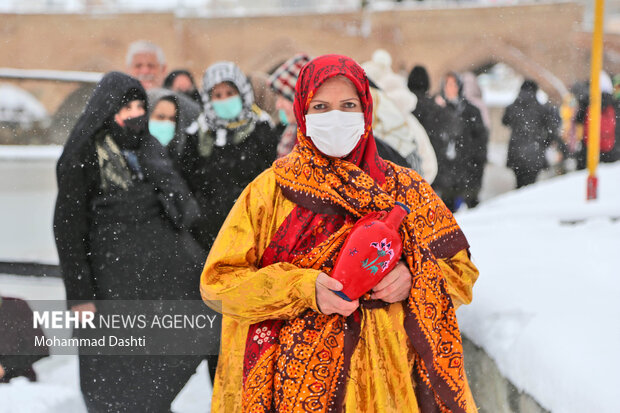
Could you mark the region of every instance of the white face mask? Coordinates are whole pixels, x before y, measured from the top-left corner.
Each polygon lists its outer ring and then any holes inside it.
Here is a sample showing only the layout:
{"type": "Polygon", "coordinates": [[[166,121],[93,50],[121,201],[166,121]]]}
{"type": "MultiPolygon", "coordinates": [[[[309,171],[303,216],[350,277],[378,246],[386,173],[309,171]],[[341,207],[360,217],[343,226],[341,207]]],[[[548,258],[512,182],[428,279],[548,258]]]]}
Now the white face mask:
{"type": "Polygon", "coordinates": [[[333,110],[328,112],[315,114],[306,114],[306,134],[312,141],[318,150],[327,156],[336,157],[343,157],[351,153],[361,138],[365,128],[364,117],[363,113],[359,112],[344,112],[337,110],[333,110]]]}

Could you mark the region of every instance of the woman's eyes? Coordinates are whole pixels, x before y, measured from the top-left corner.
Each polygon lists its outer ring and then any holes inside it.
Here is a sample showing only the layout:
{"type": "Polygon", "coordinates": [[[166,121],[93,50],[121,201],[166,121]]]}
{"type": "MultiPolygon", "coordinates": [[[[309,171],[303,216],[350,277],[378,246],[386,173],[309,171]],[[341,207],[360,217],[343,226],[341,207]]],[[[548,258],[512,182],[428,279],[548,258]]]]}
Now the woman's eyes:
{"type": "MultiPolygon", "coordinates": [[[[354,109],[358,107],[357,103],[353,101],[347,101],[349,102],[344,102],[340,104],[341,109],[354,109]]],[[[324,103],[315,103],[317,104],[312,104],[312,109],[315,110],[319,111],[328,109],[328,105],[324,103]]],[[[338,106],[333,106],[336,107],[338,106]]]]}
{"type": "Polygon", "coordinates": [[[216,93],[212,94],[212,99],[219,100],[226,99],[230,97],[236,96],[236,93],[231,91],[232,92],[224,92],[216,93]]]}

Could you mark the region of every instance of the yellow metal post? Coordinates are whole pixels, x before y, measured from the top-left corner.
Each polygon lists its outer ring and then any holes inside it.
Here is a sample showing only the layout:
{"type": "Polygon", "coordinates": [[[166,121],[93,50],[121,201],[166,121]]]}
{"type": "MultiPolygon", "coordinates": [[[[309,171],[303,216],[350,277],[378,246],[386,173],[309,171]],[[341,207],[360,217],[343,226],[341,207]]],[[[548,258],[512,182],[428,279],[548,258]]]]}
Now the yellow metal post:
{"type": "Polygon", "coordinates": [[[594,23],[592,41],[590,96],[587,152],[587,164],[589,173],[587,183],[587,199],[592,200],[597,198],[597,190],[598,182],[596,174],[600,153],[600,132],[601,110],[600,74],[602,69],[603,47],[603,22],[604,0],[595,0],[594,23]]]}

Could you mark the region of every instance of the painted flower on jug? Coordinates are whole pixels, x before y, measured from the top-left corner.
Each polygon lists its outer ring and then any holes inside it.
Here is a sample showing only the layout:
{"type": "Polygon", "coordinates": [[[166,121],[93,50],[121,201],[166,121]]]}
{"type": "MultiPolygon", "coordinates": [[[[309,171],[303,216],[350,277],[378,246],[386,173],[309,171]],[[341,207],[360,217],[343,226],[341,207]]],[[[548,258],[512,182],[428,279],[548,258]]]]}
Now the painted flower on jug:
{"type": "Polygon", "coordinates": [[[389,243],[385,237],[382,241],[378,242],[372,242],[370,245],[378,250],[379,257],[380,256],[389,255],[391,260],[391,257],[393,257],[393,251],[391,248],[391,240],[389,243]]]}
{"type": "Polygon", "coordinates": [[[362,268],[370,271],[371,275],[376,274],[381,268],[381,272],[385,271],[388,267],[394,255],[394,253],[391,247],[391,241],[389,242],[385,238],[378,242],[373,242],[369,245],[377,249],[377,256],[374,260],[370,261],[366,259],[361,262],[362,268]],[[380,258],[388,256],[387,260],[378,262],[380,258]]]}

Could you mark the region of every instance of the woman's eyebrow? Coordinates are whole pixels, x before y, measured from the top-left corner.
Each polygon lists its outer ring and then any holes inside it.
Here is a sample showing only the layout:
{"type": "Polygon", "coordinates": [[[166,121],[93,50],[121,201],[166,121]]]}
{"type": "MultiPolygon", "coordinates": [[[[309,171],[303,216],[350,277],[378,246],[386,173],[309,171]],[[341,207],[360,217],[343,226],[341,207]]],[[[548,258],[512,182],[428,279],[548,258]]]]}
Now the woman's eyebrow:
{"type": "Polygon", "coordinates": [[[355,100],[359,101],[359,98],[357,97],[349,97],[351,98],[346,98],[341,100],[341,102],[343,102],[351,100],[355,100]]]}

